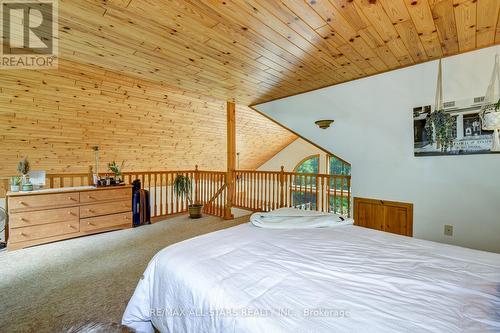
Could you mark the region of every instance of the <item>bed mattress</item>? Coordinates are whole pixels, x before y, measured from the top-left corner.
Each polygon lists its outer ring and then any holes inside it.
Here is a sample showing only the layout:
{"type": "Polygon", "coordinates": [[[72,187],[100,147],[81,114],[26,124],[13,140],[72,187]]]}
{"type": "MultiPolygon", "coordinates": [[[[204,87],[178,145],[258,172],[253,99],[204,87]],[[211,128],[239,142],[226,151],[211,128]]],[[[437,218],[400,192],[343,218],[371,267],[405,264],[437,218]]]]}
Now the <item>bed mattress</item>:
{"type": "Polygon", "coordinates": [[[265,229],[246,224],[174,244],[161,251],[151,260],[128,305],[122,322],[140,332],[153,332],[153,325],[162,332],[422,332],[500,332],[500,255],[401,236],[353,226],[312,229],[265,229]]]}

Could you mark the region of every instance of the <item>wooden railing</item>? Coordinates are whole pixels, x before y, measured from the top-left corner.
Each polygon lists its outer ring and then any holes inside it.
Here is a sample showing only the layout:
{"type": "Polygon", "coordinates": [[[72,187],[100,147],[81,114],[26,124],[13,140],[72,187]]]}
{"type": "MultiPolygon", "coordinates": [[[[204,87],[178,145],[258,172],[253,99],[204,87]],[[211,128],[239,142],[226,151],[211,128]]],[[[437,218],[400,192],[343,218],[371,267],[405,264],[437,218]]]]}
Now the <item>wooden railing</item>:
{"type": "Polygon", "coordinates": [[[236,170],[235,175],[235,189],[234,206],[240,208],[256,211],[270,211],[280,207],[293,207],[310,210],[315,210],[325,212],[333,212],[347,216],[351,216],[351,176],[320,174],[310,174],[286,172],[242,170],[236,170]]]}
{"type": "MultiPolygon", "coordinates": [[[[211,215],[222,217],[224,209],[224,202],[226,194],[225,176],[225,172],[209,171],[196,170],[162,171],[132,172],[124,172],[122,176],[125,184],[132,184],[133,180],[140,179],[142,188],[149,191],[150,197],[151,217],[155,219],[188,212],[188,202],[187,198],[179,198],[174,191],[173,185],[175,178],[179,175],[189,176],[192,180],[192,195],[195,202],[204,205],[204,213],[211,215]]],[[[45,188],[57,188],[79,186],[87,186],[92,184],[92,180],[87,173],[69,173],[67,174],[47,174],[45,188]]],[[[0,181],[0,198],[4,197],[9,188],[9,179],[3,177],[0,181]]]]}
{"type": "Polygon", "coordinates": [[[226,174],[225,172],[211,171],[197,171],[194,182],[195,186],[194,193],[196,202],[205,206],[203,210],[206,214],[222,217],[224,216],[224,209],[227,192],[227,187],[225,179],[226,174]]]}
{"type": "MultiPolygon", "coordinates": [[[[342,175],[308,174],[287,172],[278,171],[235,170],[233,174],[233,192],[231,196],[232,206],[252,211],[269,211],[282,207],[295,207],[303,209],[338,213],[349,217],[351,213],[351,177],[342,175]]],[[[188,202],[186,198],[180,199],[175,193],[173,186],[174,181],[178,174],[188,176],[192,179],[192,195],[195,202],[204,205],[204,213],[220,217],[224,217],[224,208],[228,200],[228,187],[226,183],[226,172],[213,171],[196,170],[162,171],[132,172],[123,172],[123,180],[127,185],[139,178],[142,188],[150,192],[151,217],[155,219],[188,212],[188,202]]],[[[77,174],[47,174],[46,179],[46,188],[54,188],[78,186],[83,186],[91,184],[88,174],[79,173],[77,174]]],[[[4,197],[5,191],[9,187],[8,179],[0,179],[0,197],[4,197]]]]}
{"type": "Polygon", "coordinates": [[[178,197],[175,192],[173,186],[175,178],[179,175],[187,176],[194,180],[194,170],[180,170],[178,171],[160,171],[138,172],[123,172],[123,179],[126,184],[131,184],[135,180],[140,180],[142,188],[149,191],[150,197],[151,216],[153,219],[188,212],[188,202],[187,198],[178,197]]]}

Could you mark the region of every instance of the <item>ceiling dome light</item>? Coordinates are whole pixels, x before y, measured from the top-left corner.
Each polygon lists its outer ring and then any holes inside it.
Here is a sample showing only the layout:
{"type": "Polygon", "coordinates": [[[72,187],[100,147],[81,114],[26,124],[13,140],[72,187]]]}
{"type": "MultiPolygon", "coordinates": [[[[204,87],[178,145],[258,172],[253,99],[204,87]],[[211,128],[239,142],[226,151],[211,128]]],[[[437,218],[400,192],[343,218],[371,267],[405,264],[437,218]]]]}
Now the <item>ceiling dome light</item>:
{"type": "Polygon", "coordinates": [[[326,129],[330,127],[330,125],[335,121],[333,120],[319,120],[314,123],[320,127],[318,128],[325,129],[326,129]]]}

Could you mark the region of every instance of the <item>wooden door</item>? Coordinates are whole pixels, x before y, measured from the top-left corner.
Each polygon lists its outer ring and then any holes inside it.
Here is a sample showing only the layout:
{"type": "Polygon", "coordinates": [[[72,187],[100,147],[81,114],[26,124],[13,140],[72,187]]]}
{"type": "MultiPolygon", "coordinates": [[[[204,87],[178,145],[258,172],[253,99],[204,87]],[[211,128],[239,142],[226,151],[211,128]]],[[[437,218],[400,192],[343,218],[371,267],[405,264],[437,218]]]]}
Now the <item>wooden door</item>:
{"type": "Polygon", "coordinates": [[[361,198],[354,198],[354,215],[355,225],[382,231],[384,231],[412,237],[413,231],[413,227],[412,223],[413,217],[413,205],[408,203],[395,202],[382,200],[361,198]]]}
{"type": "Polygon", "coordinates": [[[357,225],[378,230],[384,230],[383,221],[384,223],[384,207],[379,205],[375,205],[367,202],[360,202],[357,207],[354,214],[355,216],[356,225],[357,225]]]}

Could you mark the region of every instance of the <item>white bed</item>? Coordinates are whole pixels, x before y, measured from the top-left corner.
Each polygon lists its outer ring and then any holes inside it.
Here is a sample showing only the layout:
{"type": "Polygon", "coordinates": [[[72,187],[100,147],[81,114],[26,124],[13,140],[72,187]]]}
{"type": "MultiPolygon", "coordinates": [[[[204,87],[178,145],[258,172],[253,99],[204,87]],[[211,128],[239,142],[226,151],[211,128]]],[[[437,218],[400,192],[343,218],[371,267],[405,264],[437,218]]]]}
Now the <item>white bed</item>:
{"type": "Polygon", "coordinates": [[[348,332],[500,332],[500,254],[478,251],[395,235],[354,226],[341,226],[333,228],[284,230],[257,228],[249,223],[182,242],[164,249],[153,258],[140,281],[123,317],[123,323],[141,332],[153,332],[152,324],[162,332],[348,332]]]}

